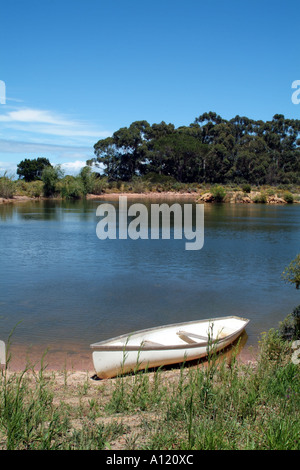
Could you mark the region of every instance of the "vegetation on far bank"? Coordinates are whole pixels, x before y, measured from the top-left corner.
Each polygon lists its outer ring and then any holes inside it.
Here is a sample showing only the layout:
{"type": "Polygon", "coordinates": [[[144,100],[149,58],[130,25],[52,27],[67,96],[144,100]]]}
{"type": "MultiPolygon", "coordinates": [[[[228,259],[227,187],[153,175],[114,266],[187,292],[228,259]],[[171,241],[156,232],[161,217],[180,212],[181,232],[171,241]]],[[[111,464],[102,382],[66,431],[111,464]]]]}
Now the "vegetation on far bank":
{"type": "Polygon", "coordinates": [[[84,167],[77,176],[64,175],[60,167],[51,167],[44,168],[41,178],[28,182],[23,179],[15,180],[5,174],[0,178],[0,198],[10,199],[16,196],[26,196],[31,198],[56,197],[67,199],[78,199],[85,198],[88,194],[99,195],[114,193],[135,193],[139,194],[164,193],[188,193],[195,198],[207,202],[214,202],[287,203],[300,203],[300,186],[293,184],[282,184],[275,186],[256,186],[246,183],[239,185],[230,184],[224,185],[213,185],[206,183],[180,183],[173,178],[153,173],[143,176],[135,177],[130,181],[110,181],[108,177],[94,172],[89,166],[84,167]]]}

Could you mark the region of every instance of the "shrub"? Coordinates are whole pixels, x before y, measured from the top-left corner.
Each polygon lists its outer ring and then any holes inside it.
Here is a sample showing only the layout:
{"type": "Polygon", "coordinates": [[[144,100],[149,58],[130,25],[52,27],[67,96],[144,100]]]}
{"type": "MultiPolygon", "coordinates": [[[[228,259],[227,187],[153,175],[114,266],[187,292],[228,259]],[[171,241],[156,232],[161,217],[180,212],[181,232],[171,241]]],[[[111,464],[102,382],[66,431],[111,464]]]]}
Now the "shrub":
{"type": "Polygon", "coordinates": [[[300,286],[300,254],[298,254],[294,260],[286,267],[282,274],[282,278],[287,282],[289,282],[295,285],[298,290],[300,286]]]}
{"type": "Polygon", "coordinates": [[[177,183],[173,183],[171,186],[171,190],[175,191],[179,191],[183,189],[183,187],[182,183],[176,182],[177,183]]]}
{"type": "Polygon", "coordinates": [[[253,200],[255,204],[256,203],[261,203],[265,204],[267,202],[267,198],[265,193],[261,193],[257,195],[256,195],[253,200]]]}
{"type": "Polygon", "coordinates": [[[15,186],[14,182],[11,177],[6,176],[6,173],[3,173],[5,174],[1,177],[0,178],[0,197],[7,199],[12,198],[15,192],[15,186]]]}
{"type": "Polygon", "coordinates": [[[31,182],[26,184],[26,193],[29,197],[33,197],[37,198],[42,196],[43,192],[43,182],[41,181],[33,181],[31,182]]]}
{"type": "Polygon", "coordinates": [[[292,313],[287,316],[284,321],[281,322],[279,326],[279,331],[283,339],[288,341],[293,340],[299,340],[300,338],[300,305],[294,309],[292,313]]]}
{"type": "Polygon", "coordinates": [[[70,199],[79,199],[85,195],[85,188],[81,178],[79,177],[76,178],[72,176],[66,176],[62,182],[61,183],[60,191],[63,198],[70,199]]]}
{"type": "Polygon", "coordinates": [[[132,187],[132,191],[136,193],[142,193],[147,192],[147,185],[141,181],[137,181],[133,183],[132,187]]]}
{"type": "Polygon", "coordinates": [[[275,192],[273,188],[268,188],[266,191],[266,195],[269,197],[274,196],[275,194],[275,192]]]}
{"type": "Polygon", "coordinates": [[[92,171],[91,167],[87,166],[85,166],[80,172],[79,176],[80,176],[82,183],[84,195],[93,193],[96,177],[95,173],[92,171]]]}
{"type": "Polygon", "coordinates": [[[107,177],[102,177],[104,178],[95,178],[92,194],[98,195],[104,193],[108,186],[107,179],[107,177]]]}
{"type": "Polygon", "coordinates": [[[242,191],[245,193],[250,193],[251,191],[251,185],[247,183],[245,184],[243,184],[242,187],[242,191]]]}
{"type": "Polygon", "coordinates": [[[216,202],[222,202],[224,199],[226,195],[226,190],[223,188],[224,187],[219,185],[212,188],[212,194],[216,202]]]}
{"type": "Polygon", "coordinates": [[[63,174],[62,170],[61,170],[60,166],[56,166],[58,167],[46,167],[43,172],[42,174],[43,188],[44,194],[47,198],[48,197],[54,196],[57,192],[57,185],[58,181],[62,178],[63,174]]]}
{"type": "Polygon", "coordinates": [[[284,200],[288,203],[292,203],[294,202],[294,198],[292,194],[289,192],[285,192],[283,196],[284,200]]]}

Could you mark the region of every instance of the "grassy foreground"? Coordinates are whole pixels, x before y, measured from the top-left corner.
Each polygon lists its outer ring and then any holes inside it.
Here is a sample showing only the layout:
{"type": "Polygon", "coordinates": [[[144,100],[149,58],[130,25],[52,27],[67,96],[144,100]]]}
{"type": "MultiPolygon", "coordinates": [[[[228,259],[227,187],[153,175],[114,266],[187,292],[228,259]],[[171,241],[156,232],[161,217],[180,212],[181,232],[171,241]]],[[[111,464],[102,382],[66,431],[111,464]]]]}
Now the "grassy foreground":
{"type": "Polygon", "coordinates": [[[262,336],[259,352],[256,363],[240,364],[234,353],[230,361],[218,358],[211,350],[207,362],[197,366],[138,373],[134,375],[109,380],[95,381],[86,373],[77,374],[71,371],[49,372],[42,363],[38,373],[28,367],[20,373],[11,373],[8,366],[0,374],[0,449],[86,450],[95,449],[137,450],[142,449],[155,450],[274,449],[296,450],[300,448],[300,431],[299,366],[291,361],[291,343],[282,340],[277,331],[271,330],[262,336]]]}

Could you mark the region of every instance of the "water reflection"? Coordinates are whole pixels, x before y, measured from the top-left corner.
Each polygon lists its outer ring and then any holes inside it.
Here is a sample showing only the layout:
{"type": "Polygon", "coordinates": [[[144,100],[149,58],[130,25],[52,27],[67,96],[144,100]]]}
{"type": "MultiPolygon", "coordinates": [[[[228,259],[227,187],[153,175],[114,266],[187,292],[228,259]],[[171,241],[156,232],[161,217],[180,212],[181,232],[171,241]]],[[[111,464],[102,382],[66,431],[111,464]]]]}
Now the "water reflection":
{"type": "Polygon", "coordinates": [[[0,204],[0,220],[5,221],[6,221],[12,218],[13,216],[14,208],[13,204],[9,203],[4,203],[6,204],[0,204]]]}

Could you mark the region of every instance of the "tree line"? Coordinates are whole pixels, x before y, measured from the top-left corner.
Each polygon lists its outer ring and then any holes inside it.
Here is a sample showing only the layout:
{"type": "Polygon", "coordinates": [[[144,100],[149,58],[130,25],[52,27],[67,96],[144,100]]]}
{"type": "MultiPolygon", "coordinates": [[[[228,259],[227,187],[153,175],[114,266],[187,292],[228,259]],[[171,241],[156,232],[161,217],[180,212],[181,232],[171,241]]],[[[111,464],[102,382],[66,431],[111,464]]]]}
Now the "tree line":
{"type": "Polygon", "coordinates": [[[256,185],[300,184],[300,120],[286,118],[281,114],[276,114],[271,121],[255,120],[238,116],[230,120],[224,119],[212,111],[199,116],[188,126],[176,127],[172,124],[163,122],[150,125],[146,120],[133,122],[129,127],[120,128],[112,136],[99,140],[94,146],[95,157],[87,161],[88,166],[104,168],[104,174],[112,181],[130,181],[137,176],[143,176],[151,173],[172,177],[181,183],[202,182],[216,184],[241,183],[245,182],[256,185]]]}

